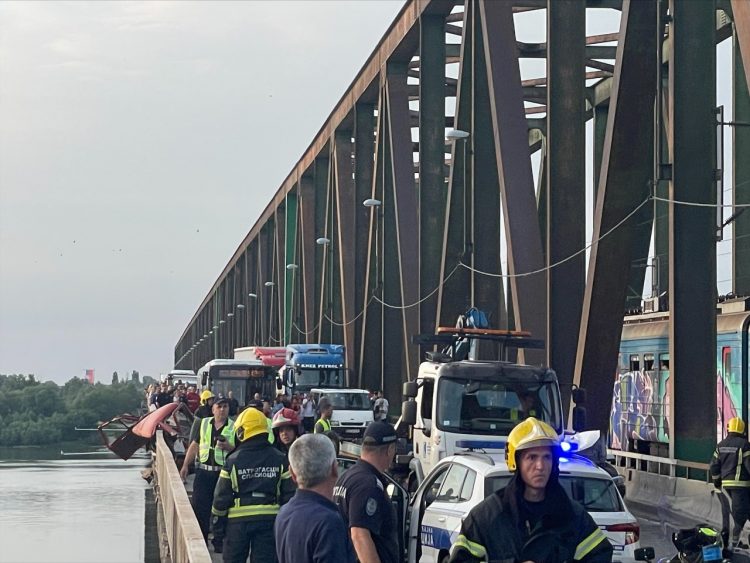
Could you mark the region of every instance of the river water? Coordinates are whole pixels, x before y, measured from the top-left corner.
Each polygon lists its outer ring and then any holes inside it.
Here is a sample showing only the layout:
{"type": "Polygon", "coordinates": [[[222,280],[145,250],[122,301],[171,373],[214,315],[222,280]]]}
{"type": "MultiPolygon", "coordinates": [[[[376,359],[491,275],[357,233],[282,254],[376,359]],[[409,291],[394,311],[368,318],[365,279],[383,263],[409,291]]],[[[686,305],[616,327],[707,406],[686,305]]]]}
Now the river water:
{"type": "Polygon", "coordinates": [[[0,448],[0,563],[88,563],[142,563],[145,559],[144,518],[146,484],[139,472],[149,461],[145,457],[123,461],[102,448],[77,444],[69,447],[76,455],[62,455],[60,448],[0,448]]]}

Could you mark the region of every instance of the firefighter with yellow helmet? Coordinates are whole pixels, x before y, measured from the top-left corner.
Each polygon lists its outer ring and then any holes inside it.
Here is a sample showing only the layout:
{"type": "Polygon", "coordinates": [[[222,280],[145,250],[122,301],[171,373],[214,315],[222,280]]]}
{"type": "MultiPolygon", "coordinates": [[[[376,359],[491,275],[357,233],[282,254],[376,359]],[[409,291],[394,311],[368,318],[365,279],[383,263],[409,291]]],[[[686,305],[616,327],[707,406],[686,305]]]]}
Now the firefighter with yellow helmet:
{"type": "Polygon", "coordinates": [[[510,433],[506,447],[506,463],[513,475],[507,486],[491,495],[473,508],[463,522],[460,533],[451,549],[450,562],[529,561],[536,563],[558,563],[574,561],[589,563],[603,563],[612,561],[612,546],[582,505],[570,499],[559,483],[559,439],[554,429],[545,422],[529,417],[517,425],[510,433]]]}
{"type": "Polygon", "coordinates": [[[255,563],[277,561],[273,526],[280,507],[291,499],[296,489],[290,473],[287,457],[269,443],[267,419],[262,412],[254,408],[246,408],[236,419],[234,427],[239,444],[226,460],[215,489],[212,511],[215,516],[228,516],[224,552],[224,563],[244,563],[252,550],[251,560],[255,563]]]}
{"type": "Polygon", "coordinates": [[[200,406],[196,410],[194,414],[195,418],[204,418],[212,416],[212,408],[214,403],[216,399],[214,393],[207,389],[204,389],[200,395],[200,406]]]}
{"type": "Polygon", "coordinates": [[[710,463],[710,471],[714,486],[718,489],[724,488],[731,499],[731,511],[734,522],[731,545],[734,548],[748,549],[748,544],[740,542],[740,535],[745,523],[750,516],[750,444],[746,437],[744,420],[736,417],[729,420],[727,424],[727,436],[717,446],[710,463]]]}

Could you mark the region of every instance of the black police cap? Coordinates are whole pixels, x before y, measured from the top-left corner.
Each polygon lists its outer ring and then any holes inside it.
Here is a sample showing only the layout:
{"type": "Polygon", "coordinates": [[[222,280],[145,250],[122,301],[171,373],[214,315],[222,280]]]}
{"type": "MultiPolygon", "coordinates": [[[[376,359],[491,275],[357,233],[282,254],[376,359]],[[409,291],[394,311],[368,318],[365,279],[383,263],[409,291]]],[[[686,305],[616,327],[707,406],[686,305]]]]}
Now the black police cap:
{"type": "Polygon", "coordinates": [[[363,441],[363,445],[373,445],[377,446],[382,445],[386,445],[397,442],[397,434],[392,425],[382,421],[377,421],[369,424],[364,434],[363,441]]]}

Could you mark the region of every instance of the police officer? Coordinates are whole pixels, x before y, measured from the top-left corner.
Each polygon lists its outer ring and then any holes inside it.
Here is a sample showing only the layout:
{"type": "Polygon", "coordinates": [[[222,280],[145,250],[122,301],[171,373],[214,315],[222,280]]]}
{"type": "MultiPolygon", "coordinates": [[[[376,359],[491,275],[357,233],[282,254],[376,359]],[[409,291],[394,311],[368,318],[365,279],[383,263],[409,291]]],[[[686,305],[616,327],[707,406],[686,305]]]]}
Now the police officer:
{"type": "Polygon", "coordinates": [[[559,563],[573,561],[592,563],[611,562],[613,549],[607,538],[580,504],[570,499],[559,483],[559,439],[554,429],[544,422],[530,416],[511,430],[506,448],[506,460],[508,469],[515,474],[505,488],[489,496],[472,509],[462,524],[460,534],[451,548],[450,562],[511,561],[532,561],[536,563],[559,563]]]}
{"type": "Polygon", "coordinates": [[[362,443],[361,458],[339,478],[334,489],[334,499],[347,525],[357,558],[362,562],[396,563],[400,561],[396,511],[385,491],[387,483],[383,474],[390,465],[395,454],[397,435],[393,427],[386,422],[378,421],[370,424],[366,429],[362,443]]]}
{"type": "Polygon", "coordinates": [[[710,471],[714,486],[718,489],[724,488],[731,499],[731,511],[734,522],[731,544],[733,548],[748,549],[748,545],[740,542],[740,535],[745,523],[750,515],[750,445],[745,436],[745,422],[741,419],[736,417],[729,420],[727,424],[727,437],[718,444],[710,463],[710,471]]]}
{"type": "Polygon", "coordinates": [[[333,411],[333,406],[328,398],[322,397],[319,403],[319,407],[320,417],[314,427],[314,433],[324,433],[331,430],[331,425],[330,421],[333,411]]]}
{"type": "Polygon", "coordinates": [[[277,561],[273,528],[280,506],[289,501],[295,490],[286,456],[268,442],[268,427],[265,415],[255,408],[248,408],[241,412],[235,423],[236,434],[240,444],[228,458],[220,474],[214,495],[212,513],[217,516],[228,516],[224,554],[224,563],[244,563],[250,551],[252,563],[264,563],[277,561]]]}
{"type": "MultiPolygon", "coordinates": [[[[219,473],[230,451],[234,448],[235,436],[233,421],[228,418],[229,403],[225,398],[219,398],[212,406],[213,416],[195,419],[191,429],[190,442],[180,473],[183,480],[187,478],[191,464],[198,458],[195,464],[195,479],[193,485],[192,504],[204,538],[207,540],[211,522],[211,511],[214,489],[219,478],[219,473]]],[[[216,553],[222,553],[225,521],[217,521],[214,526],[213,546],[216,553]]]]}

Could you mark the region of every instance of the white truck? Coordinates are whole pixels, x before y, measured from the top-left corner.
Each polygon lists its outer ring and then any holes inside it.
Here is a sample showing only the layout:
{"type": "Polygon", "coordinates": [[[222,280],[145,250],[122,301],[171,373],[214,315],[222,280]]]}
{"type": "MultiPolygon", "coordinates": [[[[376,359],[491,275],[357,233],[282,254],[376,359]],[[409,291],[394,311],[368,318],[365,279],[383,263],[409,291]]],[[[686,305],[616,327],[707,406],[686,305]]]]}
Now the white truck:
{"type": "Polygon", "coordinates": [[[373,414],[368,391],[360,389],[327,389],[313,388],[308,395],[314,400],[316,405],[320,405],[320,399],[326,397],[331,403],[334,409],[331,420],[331,429],[343,440],[357,440],[362,438],[366,428],[373,420],[373,414]]]}
{"type": "MultiPolygon", "coordinates": [[[[401,433],[407,427],[411,437],[411,452],[396,456],[402,473],[408,468],[408,489],[413,492],[440,459],[466,451],[482,451],[490,455],[503,454],[508,433],[523,419],[533,416],[550,424],[562,438],[564,431],[563,413],[557,376],[552,369],[496,360],[488,361],[468,359],[469,342],[463,355],[460,351],[466,340],[490,340],[498,343],[504,348],[539,348],[542,341],[531,339],[528,333],[487,329],[440,327],[437,337],[419,337],[419,343],[439,343],[448,345],[447,352],[428,352],[425,361],[420,366],[416,381],[403,383],[403,394],[407,399],[402,405],[402,414],[396,426],[401,433]]],[[[585,409],[576,405],[573,415],[575,430],[584,430],[585,409]]],[[[579,389],[573,389],[573,398],[576,403],[583,402],[584,393],[579,389]]]]}

